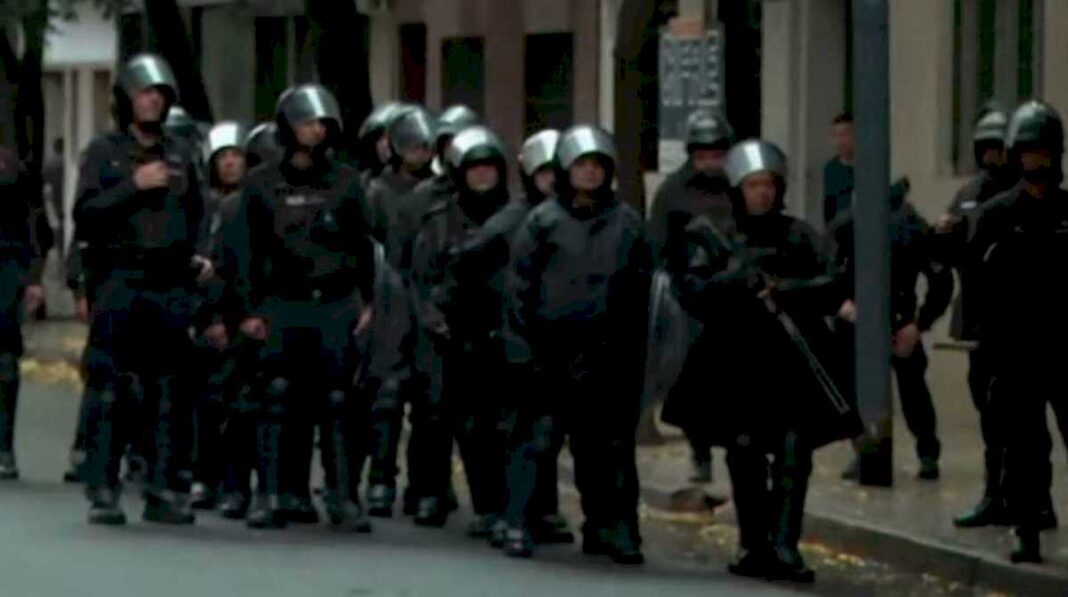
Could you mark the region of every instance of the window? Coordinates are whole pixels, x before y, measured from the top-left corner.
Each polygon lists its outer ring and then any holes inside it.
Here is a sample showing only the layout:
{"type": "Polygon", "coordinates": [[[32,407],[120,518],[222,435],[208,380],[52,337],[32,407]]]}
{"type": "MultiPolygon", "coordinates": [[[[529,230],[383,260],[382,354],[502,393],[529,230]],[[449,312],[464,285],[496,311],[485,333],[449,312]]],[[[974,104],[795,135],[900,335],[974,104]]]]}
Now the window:
{"type": "Polygon", "coordinates": [[[145,50],[147,46],[146,39],[146,26],[143,14],[139,13],[121,14],[118,20],[120,61],[124,62],[135,55],[145,50]]]}
{"type": "Polygon", "coordinates": [[[573,119],[573,35],[568,33],[530,35],[526,36],[525,67],[525,133],[529,135],[546,128],[565,129],[571,126],[573,119]]]}
{"type": "Polygon", "coordinates": [[[404,24],[400,26],[399,33],[401,48],[400,58],[401,62],[400,68],[401,78],[400,85],[401,97],[410,102],[421,104],[425,103],[426,97],[427,45],[427,28],[425,24],[404,24]]]}
{"type": "Polygon", "coordinates": [[[458,103],[466,105],[480,114],[484,114],[484,39],[479,37],[445,39],[442,43],[442,91],[443,107],[458,103]]]}

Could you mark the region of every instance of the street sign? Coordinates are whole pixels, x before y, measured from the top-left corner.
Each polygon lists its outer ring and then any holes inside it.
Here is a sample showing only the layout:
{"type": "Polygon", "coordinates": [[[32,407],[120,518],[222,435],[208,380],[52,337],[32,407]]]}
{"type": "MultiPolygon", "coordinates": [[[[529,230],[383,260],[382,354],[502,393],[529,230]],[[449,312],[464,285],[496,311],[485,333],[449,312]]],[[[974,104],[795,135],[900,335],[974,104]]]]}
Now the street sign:
{"type": "Polygon", "coordinates": [[[661,31],[659,49],[659,92],[660,172],[668,172],[677,169],[686,160],[685,145],[686,123],[691,114],[699,109],[714,114],[722,113],[724,106],[723,38],[721,29],[701,30],[676,25],[661,31]]]}

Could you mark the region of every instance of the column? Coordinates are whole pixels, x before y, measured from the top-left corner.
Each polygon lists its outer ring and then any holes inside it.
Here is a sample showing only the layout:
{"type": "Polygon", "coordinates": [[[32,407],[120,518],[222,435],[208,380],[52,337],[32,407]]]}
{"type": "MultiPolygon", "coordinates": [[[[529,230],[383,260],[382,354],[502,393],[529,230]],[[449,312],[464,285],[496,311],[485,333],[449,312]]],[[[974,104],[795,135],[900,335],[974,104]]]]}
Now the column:
{"type": "Polygon", "coordinates": [[[234,119],[246,121],[251,120],[254,114],[256,58],[255,53],[255,30],[253,18],[228,7],[210,7],[205,9],[203,17],[202,53],[205,58],[202,65],[202,72],[207,93],[217,120],[234,119]]]}

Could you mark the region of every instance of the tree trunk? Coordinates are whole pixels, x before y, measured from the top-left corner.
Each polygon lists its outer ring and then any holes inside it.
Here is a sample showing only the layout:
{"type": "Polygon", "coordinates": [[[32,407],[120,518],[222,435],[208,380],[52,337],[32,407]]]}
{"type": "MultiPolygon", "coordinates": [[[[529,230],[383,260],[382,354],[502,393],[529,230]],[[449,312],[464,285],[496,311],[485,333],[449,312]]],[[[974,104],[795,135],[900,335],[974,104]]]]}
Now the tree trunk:
{"type": "Polygon", "coordinates": [[[618,18],[616,57],[616,76],[614,97],[615,113],[615,136],[618,147],[619,158],[617,166],[620,197],[644,212],[644,174],[641,161],[641,138],[645,116],[642,101],[643,74],[641,70],[640,59],[648,28],[654,23],[658,4],[658,0],[624,0],[618,18]]]}
{"type": "Polygon", "coordinates": [[[354,2],[331,0],[305,0],[306,15],[309,19],[311,43],[315,43],[317,68],[321,84],[335,95],[341,107],[345,128],[341,147],[343,156],[355,156],[358,152],[358,128],[373,108],[370,89],[369,46],[369,31],[370,25],[368,17],[358,12],[354,2]]]}
{"type": "Polygon", "coordinates": [[[195,120],[211,123],[214,119],[202,76],[196,62],[196,55],[185,26],[185,22],[176,0],[152,0],[145,3],[146,14],[151,34],[156,50],[170,65],[173,70],[179,86],[180,104],[195,120]]]}

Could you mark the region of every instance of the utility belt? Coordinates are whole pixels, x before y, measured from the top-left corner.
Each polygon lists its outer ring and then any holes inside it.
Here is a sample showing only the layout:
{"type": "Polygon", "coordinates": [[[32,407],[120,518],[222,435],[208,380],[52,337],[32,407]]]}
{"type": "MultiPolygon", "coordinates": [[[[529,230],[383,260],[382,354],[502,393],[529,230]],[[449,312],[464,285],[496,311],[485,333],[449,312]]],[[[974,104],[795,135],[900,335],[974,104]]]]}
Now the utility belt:
{"type": "Polygon", "coordinates": [[[118,278],[133,283],[155,288],[170,287],[193,287],[198,273],[192,263],[192,253],[185,250],[155,250],[132,252],[109,249],[85,249],[83,253],[83,266],[88,275],[96,279],[118,278]]]}

